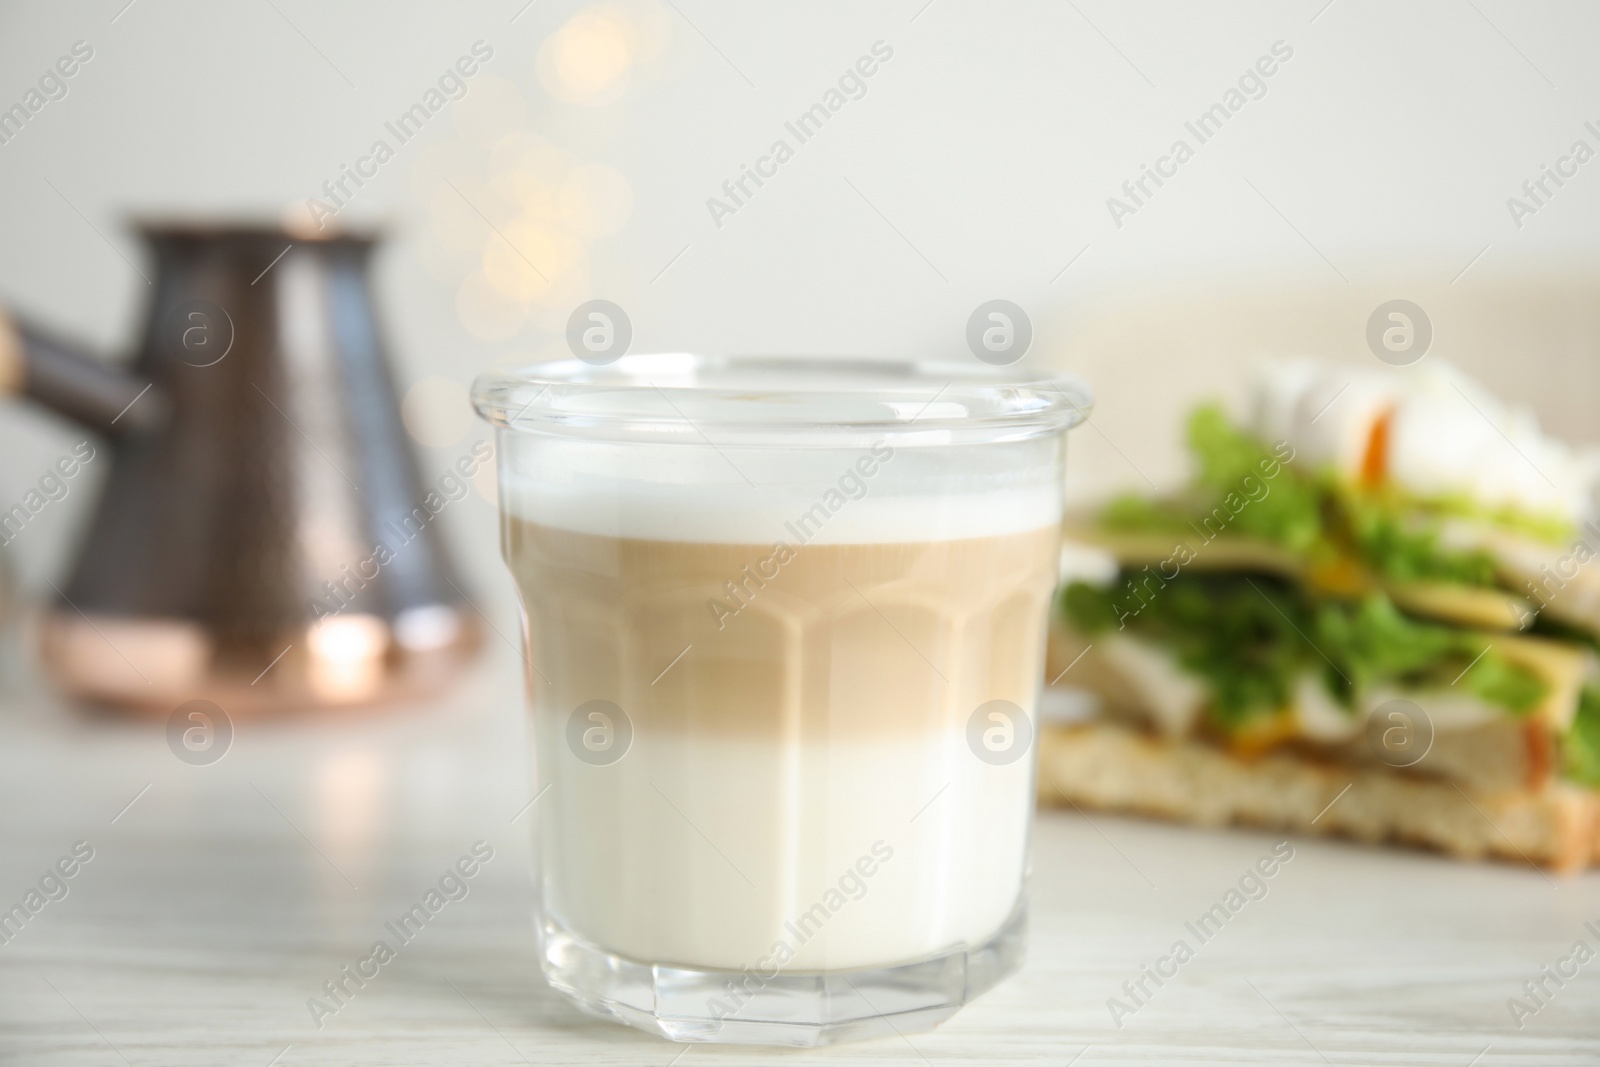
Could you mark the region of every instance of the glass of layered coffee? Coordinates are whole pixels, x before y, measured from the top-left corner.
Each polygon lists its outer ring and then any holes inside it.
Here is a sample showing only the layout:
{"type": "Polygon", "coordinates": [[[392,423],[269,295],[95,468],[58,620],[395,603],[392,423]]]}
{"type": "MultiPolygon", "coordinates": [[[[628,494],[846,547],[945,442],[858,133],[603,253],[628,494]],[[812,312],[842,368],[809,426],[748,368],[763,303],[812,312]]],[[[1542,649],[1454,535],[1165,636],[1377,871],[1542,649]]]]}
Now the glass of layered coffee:
{"type": "Polygon", "coordinates": [[[550,363],[479,379],[474,402],[497,427],[503,552],[521,593],[531,705],[538,940],[546,977],[584,1008],[678,1040],[805,1045],[932,1027],[1015,968],[1021,959],[1034,780],[1033,740],[1049,607],[1057,576],[1066,430],[1083,419],[1091,398],[1077,379],[985,365],[655,355],[626,357],[610,364],[550,363]]]}

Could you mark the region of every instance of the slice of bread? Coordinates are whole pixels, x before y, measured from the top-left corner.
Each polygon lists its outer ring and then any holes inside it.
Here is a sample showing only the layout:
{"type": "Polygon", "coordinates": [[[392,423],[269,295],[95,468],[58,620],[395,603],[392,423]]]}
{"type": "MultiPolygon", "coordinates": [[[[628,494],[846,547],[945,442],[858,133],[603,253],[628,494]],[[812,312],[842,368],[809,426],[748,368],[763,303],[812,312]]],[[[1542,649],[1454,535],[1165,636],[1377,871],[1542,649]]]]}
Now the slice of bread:
{"type": "Polygon", "coordinates": [[[1278,751],[1249,759],[1196,740],[1160,738],[1127,725],[1101,720],[1070,726],[1044,725],[1039,734],[1039,791],[1042,802],[1148,814],[1201,825],[1247,824],[1302,832],[1345,836],[1366,842],[1397,841],[1435,849],[1466,859],[1493,857],[1568,872],[1600,861],[1600,796],[1554,779],[1538,787],[1487,791],[1467,790],[1453,782],[1278,751]]]}

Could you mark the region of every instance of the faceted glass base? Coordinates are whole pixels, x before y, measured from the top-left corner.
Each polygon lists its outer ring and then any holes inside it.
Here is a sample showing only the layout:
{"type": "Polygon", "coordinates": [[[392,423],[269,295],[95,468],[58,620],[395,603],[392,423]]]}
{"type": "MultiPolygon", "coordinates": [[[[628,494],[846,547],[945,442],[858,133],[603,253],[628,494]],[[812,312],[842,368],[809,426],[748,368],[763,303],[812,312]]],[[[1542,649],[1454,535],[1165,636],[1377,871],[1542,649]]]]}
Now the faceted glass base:
{"type": "Polygon", "coordinates": [[[1026,908],[1021,902],[995,936],[979,946],[958,946],[933,956],[888,967],[762,976],[751,971],[692,969],[636,961],[613,954],[576,936],[547,916],[542,920],[542,965],[548,981],[590,1014],[613,1019],[676,1041],[806,1047],[931,1030],[1020,966],[1024,951],[1026,908]]]}

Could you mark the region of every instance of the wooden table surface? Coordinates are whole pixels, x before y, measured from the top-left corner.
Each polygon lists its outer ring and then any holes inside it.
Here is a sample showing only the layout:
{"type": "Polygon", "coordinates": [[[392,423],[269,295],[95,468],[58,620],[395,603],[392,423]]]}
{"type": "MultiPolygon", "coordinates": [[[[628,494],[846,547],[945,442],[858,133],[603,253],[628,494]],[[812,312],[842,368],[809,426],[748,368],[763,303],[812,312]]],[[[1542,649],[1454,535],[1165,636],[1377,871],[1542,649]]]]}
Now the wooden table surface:
{"type": "Polygon", "coordinates": [[[1600,959],[1586,963],[1517,1026],[1507,1002],[1583,943],[1599,951],[1600,875],[1551,880],[1528,868],[1462,865],[1428,855],[1295,838],[1292,858],[1204,944],[1186,925],[1219,902],[1280,838],[1256,832],[1201,832],[1111,815],[1046,812],[1037,819],[1030,958],[1024,969],[933,1033],[813,1051],[676,1045],[583,1016],[543,985],[532,948],[526,819],[514,820],[530,798],[517,667],[509,653],[484,664],[439,705],[334,721],[241,725],[225,758],[207,767],[181,763],[156,727],[86,719],[36,691],[10,695],[0,707],[0,907],[10,908],[81,840],[94,855],[0,952],[0,1062],[27,1064],[233,1065],[390,1064],[1000,1063],[1363,1064],[1591,1064],[1600,1062],[1600,959]],[[451,904],[319,1030],[305,1004],[479,838],[496,849],[464,900],[451,904]],[[1154,963],[1184,939],[1194,955],[1117,1026],[1106,1003],[1154,963]]]}

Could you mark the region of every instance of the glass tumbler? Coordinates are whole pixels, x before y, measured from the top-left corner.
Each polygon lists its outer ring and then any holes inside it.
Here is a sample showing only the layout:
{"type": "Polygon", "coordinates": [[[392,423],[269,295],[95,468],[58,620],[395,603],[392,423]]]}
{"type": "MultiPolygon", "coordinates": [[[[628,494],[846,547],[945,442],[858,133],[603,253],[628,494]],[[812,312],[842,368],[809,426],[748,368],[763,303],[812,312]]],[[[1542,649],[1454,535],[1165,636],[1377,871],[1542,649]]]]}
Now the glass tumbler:
{"type": "Polygon", "coordinates": [[[1066,431],[1084,418],[1092,399],[1081,381],[1011,366],[669,355],[628,356],[603,366],[574,360],[485,375],[475,385],[476,408],[497,426],[503,553],[521,594],[531,706],[538,943],[546,978],[585,1009],[681,1041],[806,1045],[931,1028],[1017,967],[1022,956],[1034,777],[1033,741],[1049,608],[1058,572],[1066,431]]]}

